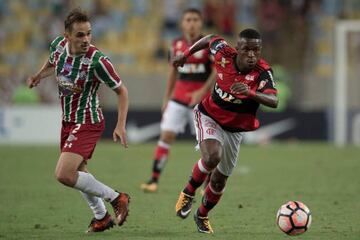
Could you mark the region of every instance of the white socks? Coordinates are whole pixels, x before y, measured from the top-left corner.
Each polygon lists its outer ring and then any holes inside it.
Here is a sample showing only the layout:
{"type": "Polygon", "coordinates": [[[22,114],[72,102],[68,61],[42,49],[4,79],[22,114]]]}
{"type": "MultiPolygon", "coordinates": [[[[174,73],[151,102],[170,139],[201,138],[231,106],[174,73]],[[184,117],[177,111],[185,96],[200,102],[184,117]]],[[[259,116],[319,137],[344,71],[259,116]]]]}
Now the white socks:
{"type": "Polygon", "coordinates": [[[78,178],[74,188],[79,190],[85,193],[90,194],[103,199],[106,201],[110,202],[114,200],[119,194],[109,187],[95,179],[94,176],[89,173],[85,172],[78,171],[78,178]]]}
{"type": "Polygon", "coordinates": [[[100,220],[105,217],[107,211],[103,201],[102,199],[91,194],[85,193],[81,191],[80,192],[84,198],[87,202],[89,206],[93,212],[96,219],[100,220]]]}

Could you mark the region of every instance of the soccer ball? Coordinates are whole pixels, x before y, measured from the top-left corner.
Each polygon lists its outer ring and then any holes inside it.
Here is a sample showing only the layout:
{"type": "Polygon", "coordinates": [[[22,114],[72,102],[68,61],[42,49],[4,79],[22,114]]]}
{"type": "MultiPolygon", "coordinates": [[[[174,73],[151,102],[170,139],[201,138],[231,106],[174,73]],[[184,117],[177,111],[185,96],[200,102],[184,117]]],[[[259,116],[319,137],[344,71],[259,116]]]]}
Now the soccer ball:
{"type": "Polygon", "coordinates": [[[281,206],[277,213],[276,222],[280,229],[284,232],[289,235],[298,235],[304,233],[309,228],[311,224],[312,218],[309,208],[304,204],[298,201],[290,201],[285,204],[281,206]]]}

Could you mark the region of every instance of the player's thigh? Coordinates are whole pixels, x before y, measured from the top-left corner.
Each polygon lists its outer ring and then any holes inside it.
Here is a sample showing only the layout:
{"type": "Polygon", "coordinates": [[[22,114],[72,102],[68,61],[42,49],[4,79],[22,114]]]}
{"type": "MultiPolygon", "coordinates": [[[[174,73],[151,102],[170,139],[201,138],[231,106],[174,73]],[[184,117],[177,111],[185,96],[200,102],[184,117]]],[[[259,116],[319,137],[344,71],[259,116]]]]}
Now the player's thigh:
{"type": "Polygon", "coordinates": [[[68,152],[62,152],[57,163],[55,171],[55,174],[58,179],[65,178],[71,178],[75,176],[79,168],[83,163],[84,159],[83,156],[80,155],[76,153],[68,152]]]}
{"type": "Polygon", "coordinates": [[[173,101],[170,101],[167,106],[162,116],[161,125],[160,124],[161,130],[162,131],[170,131],[175,133],[176,134],[184,132],[187,121],[187,115],[188,107],[185,106],[180,104],[173,101]]]}
{"type": "Polygon", "coordinates": [[[243,137],[243,133],[238,132],[236,133],[226,132],[225,136],[224,137],[224,142],[222,155],[222,159],[217,168],[222,174],[226,176],[230,176],[233,170],[237,164],[240,147],[243,137]]]}

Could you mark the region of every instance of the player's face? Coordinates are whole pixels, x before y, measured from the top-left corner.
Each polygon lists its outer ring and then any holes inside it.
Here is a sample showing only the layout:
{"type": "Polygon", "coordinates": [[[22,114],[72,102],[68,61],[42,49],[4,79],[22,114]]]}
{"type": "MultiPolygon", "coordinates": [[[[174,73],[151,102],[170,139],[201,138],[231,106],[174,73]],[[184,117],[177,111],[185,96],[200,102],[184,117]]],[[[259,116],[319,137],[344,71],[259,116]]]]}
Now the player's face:
{"type": "Polygon", "coordinates": [[[74,22],[72,26],[72,30],[65,33],[65,35],[69,42],[70,46],[70,50],[72,54],[83,54],[87,52],[90,46],[92,36],[91,31],[91,26],[90,22],[74,22]]]}
{"type": "Polygon", "coordinates": [[[182,19],[182,24],[181,22],[182,29],[185,35],[196,36],[200,35],[202,26],[202,20],[199,14],[190,12],[186,13],[185,13],[182,19]]]}
{"type": "Polygon", "coordinates": [[[261,53],[262,43],[261,45],[261,40],[257,39],[255,39],[239,38],[237,42],[237,48],[239,59],[239,63],[242,69],[253,69],[256,65],[256,64],[260,57],[261,53]]]}

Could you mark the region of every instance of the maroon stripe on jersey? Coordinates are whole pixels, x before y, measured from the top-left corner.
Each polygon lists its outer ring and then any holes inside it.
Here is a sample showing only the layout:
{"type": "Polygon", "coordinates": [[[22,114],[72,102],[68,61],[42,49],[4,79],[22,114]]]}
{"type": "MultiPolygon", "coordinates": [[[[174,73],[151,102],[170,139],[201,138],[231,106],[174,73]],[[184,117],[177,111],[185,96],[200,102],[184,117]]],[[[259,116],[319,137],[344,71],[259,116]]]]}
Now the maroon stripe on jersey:
{"type": "Polygon", "coordinates": [[[266,89],[262,91],[262,93],[269,94],[275,94],[276,95],[277,94],[277,90],[275,89],[266,89]]]}
{"type": "Polygon", "coordinates": [[[64,69],[62,73],[61,74],[66,76],[67,75],[69,74],[72,69],[70,69],[67,67],[68,65],[72,66],[73,57],[72,56],[68,56],[64,65],[63,69],[64,69]]]}
{"type": "MultiPolygon", "coordinates": [[[[77,99],[73,99],[71,104],[71,108],[72,110],[70,114],[70,121],[76,122],[76,116],[77,108],[79,104],[80,99],[80,95],[77,99]]],[[[80,77],[80,75],[83,71],[84,72],[88,74],[88,69],[89,71],[90,64],[83,64],[82,63],[81,68],[79,71],[79,77],[75,79],[75,83],[77,82],[80,77]]],[[[84,58],[89,58],[90,60],[93,54],[97,49],[94,47],[90,47],[88,51],[85,55],[84,58]]]]}
{"type": "Polygon", "coordinates": [[[108,71],[112,78],[118,82],[121,82],[121,79],[120,78],[115,71],[113,67],[109,62],[108,60],[103,57],[99,59],[101,60],[100,61],[102,62],[106,69],[108,71]]]}
{"type": "Polygon", "coordinates": [[[194,110],[195,114],[195,117],[198,129],[199,129],[199,143],[203,141],[203,130],[201,122],[201,115],[200,111],[196,110],[194,110]]]}
{"type": "MultiPolygon", "coordinates": [[[[54,60],[54,64],[56,63],[59,57],[62,53],[58,51],[55,52],[54,60]]],[[[65,38],[57,45],[61,45],[59,46],[64,47],[67,41],[65,38]]],[[[65,48],[64,51],[66,51],[65,48]]]]}

